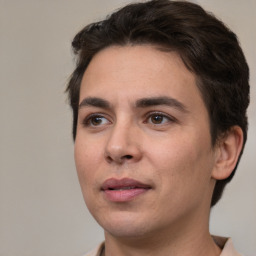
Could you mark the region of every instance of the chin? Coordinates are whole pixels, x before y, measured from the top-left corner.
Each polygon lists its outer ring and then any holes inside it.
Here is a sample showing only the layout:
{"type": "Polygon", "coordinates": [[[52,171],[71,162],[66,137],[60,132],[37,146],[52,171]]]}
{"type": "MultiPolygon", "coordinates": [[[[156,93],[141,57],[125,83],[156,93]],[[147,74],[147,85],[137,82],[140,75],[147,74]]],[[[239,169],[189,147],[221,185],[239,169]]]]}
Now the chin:
{"type": "Polygon", "coordinates": [[[123,215],[125,216],[113,216],[107,219],[101,220],[103,221],[98,221],[99,225],[108,233],[115,237],[126,238],[130,238],[141,237],[145,235],[149,232],[150,229],[149,224],[147,220],[142,221],[137,218],[131,218],[131,216],[123,215]]]}
{"type": "Polygon", "coordinates": [[[121,226],[109,227],[104,228],[104,231],[110,234],[115,237],[120,238],[128,238],[126,239],[133,238],[137,238],[146,236],[149,232],[149,230],[144,230],[146,229],[141,228],[141,226],[137,226],[137,227],[129,225],[130,226],[119,225],[121,226]]]}

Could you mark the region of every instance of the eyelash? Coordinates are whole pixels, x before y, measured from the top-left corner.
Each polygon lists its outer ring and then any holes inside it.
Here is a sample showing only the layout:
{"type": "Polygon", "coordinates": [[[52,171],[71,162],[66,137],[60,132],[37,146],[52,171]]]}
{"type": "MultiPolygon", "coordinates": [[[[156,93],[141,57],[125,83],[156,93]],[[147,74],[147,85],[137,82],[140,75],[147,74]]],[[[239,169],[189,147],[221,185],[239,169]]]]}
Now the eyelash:
{"type": "MultiPolygon", "coordinates": [[[[155,123],[149,121],[151,117],[157,116],[161,117],[163,121],[163,119],[167,119],[167,123],[174,122],[178,121],[173,117],[168,115],[161,112],[148,112],[145,117],[145,121],[142,123],[149,123],[150,125],[157,126],[163,125],[166,123],[159,123],[155,124],[155,123]]],[[[100,113],[94,113],[96,114],[91,114],[84,119],[82,123],[84,127],[95,127],[103,125],[101,123],[98,125],[93,125],[92,122],[93,118],[97,118],[104,119],[108,120],[108,122],[112,122],[102,114],[100,113]]]]}
{"type": "MultiPolygon", "coordinates": [[[[83,126],[87,127],[91,126],[92,127],[97,127],[97,125],[94,125],[92,123],[93,118],[102,118],[100,119],[104,118],[105,119],[109,121],[107,122],[111,122],[105,117],[103,116],[105,115],[98,113],[94,113],[96,114],[92,114],[88,116],[84,119],[82,123],[83,125],[83,126]]],[[[98,125],[99,127],[100,125],[100,124],[98,125]]]]}
{"type": "MultiPolygon", "coordinates": [[[[163,119],[165,118],[167,119],[167,123],[178,121],[173,117],[168,115],[161,112],[151,112],[147,114],[146,117],[146,121],[143,123],[149,123],[150,118],[154,117],[155,116],[159,116],[163,118],[163,119]]],[[[154,124],[153,122],[149,124],[156,126],[163,125],[166,123],[154,124]]]]}

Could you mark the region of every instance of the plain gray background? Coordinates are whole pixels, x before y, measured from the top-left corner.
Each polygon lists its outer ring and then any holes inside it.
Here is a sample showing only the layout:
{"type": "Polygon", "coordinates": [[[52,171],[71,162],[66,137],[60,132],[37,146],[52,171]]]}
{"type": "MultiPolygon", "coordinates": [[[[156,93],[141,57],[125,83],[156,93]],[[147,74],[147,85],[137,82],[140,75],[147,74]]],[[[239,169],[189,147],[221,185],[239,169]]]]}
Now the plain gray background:
{"type": "MultiPolygon", "coordinates": [[[[71,134],[71,114],[64,92],[68,78],[74,66],[74,60],[70,46],[73,36],[86,24],[100,19],[125,3],[131,1],[117,0],[0,0],[0,111],[1,115],[0,150],[0,256],[57,256],[80,255],[92,248],[103,239],[103,233],[92,218],[84,205],[73,161],[73,144],[71,134]]],[[[214,13],[226,23],[239,37],[251,70],[251,104],[249,110],[250,127],[248,141],[241,163],[233,181],[226,189],[223,199],[212,211],[210,228],[212,233],[224,236],[232,236],[237,249],[249,256],[256,255],[256,169],[256,90],[255,86],[256,78],[256,0],[198,0],[206,9],[214,13]]]]}

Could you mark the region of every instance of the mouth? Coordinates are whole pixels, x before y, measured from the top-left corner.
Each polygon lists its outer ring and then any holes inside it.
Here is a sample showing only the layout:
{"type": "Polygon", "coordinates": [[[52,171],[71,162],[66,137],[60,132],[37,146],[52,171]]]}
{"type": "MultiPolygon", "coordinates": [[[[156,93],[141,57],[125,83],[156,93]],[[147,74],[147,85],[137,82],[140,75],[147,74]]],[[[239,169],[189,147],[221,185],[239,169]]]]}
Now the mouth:
{"type": "Polygon", "coordinates": [[[140,187],[132,186],[131,187],[127,187],[113,188],[109,188],[109,190],[121,191],[126,190],[135,189],[140,187]]]}
{"type": "Polygon", "coordinates": [[[125,202],[130,201],[143,194],[147,192],[152,188],[150,185],[144,184],[140,182],[133,179],[127,178],[122,179],[120,180],[112,178],[107,180],[102,184],[101,190],[104,194],[104,196],[107,200],[115,202],[125,202]]]}

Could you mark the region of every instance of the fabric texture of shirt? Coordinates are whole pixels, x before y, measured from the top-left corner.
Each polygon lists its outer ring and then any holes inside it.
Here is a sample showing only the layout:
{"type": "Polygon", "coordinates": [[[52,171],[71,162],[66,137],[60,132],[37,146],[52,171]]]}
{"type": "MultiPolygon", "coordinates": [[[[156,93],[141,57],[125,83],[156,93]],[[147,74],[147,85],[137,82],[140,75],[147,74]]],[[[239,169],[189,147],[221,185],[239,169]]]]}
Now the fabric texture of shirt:
{"type": "MultiPolygon", "coordinates": [[[[213,236],[213,238],[216,244],[221,248],[222,248],[222,252],[221,252],[220,256],[242,256],[242,254],[238,253],[235,249],[231,238],[226,238],[215,236],[213,236]]],[[[104,243],[101,243],[99,246],[90,252],[84,255],[85,256],[100,256],[104,248],[104,243]]]]}

